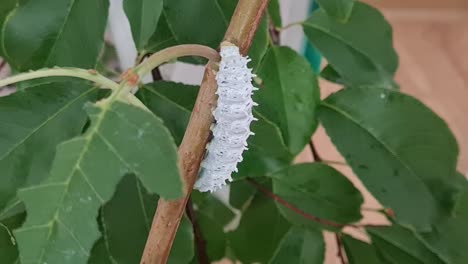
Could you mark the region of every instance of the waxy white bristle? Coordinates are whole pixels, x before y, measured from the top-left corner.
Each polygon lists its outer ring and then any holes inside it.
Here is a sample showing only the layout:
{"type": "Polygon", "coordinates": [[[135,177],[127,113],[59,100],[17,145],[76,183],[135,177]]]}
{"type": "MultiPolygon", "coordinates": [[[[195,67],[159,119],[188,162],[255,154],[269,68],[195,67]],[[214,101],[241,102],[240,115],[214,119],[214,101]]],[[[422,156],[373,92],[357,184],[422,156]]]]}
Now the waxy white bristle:
{"type": "Polygon", "coordinates": [[[231,174],[237,171],[237,164],[242,161],[242,152],[247,149],[247,140],[249,136],[253,134],[250,130],[250,123],[255,120],[252,114],[252,107],[257,105],[252,99],[253,91],[257,90],[252,84],[252,78],[255,76],[247,65],[250,59],[241,55],[237,46],[223,46],[221,49],[221,60],[219,70],[216,77],[218,88],[217,92],[218,96],[218,101],[217,106],[213,113],[216,123],[212,126],[213,140],[207,145],[207,154],[201,165],[201,170],[200,177],[196,183],[195,188],[202,192],[212,192],[222,187],[232,180],[231,174]]]}

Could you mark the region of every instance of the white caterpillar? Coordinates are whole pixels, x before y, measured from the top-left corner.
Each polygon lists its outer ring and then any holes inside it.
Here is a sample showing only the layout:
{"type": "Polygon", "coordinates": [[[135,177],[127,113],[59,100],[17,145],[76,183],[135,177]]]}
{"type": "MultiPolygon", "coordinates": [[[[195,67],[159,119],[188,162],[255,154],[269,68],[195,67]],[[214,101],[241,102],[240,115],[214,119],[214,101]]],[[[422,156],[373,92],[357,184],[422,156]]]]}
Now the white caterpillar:
{"type": "Polygon", "coordinates": [[[238,47],[230,45],[221,46],[221,59],[219,71],[216,77],[218,88],[217,92],[218,98],[217,106],[213,113],[216,122],[211,129],[214,137],[207,147],[207,154],[201,165],[201,172],[200,177],[196,183],[195,188],[202,192],[213,192],[225,185],[227,181],[232,181],[231,173],[237,172],[237,164],[242,161],[242,154],[247,148],[247,140],[249,136],[254,134],[250,131],[250,123],[255,120],[252,114],[252,107],[257,105],[252,99],[253,91],[257,90],[252,84],[252,78],[255,76],[247,65],[250,59],[241,55],[238,47]]]}

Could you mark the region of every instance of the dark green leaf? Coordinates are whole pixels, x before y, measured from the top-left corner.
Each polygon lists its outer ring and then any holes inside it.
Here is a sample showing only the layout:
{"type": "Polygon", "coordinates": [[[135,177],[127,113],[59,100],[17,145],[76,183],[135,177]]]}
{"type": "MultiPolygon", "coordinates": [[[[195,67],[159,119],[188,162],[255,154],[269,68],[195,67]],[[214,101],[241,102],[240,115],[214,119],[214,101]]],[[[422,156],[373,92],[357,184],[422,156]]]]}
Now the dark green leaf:
{"type": "Polygon", "coordinates": [[[322,232],[315,230],[306,230],[296,227],[292,227],[284,236],[273,257],[269,263],[274,264],[294,263],[301,264],[321,264],[324,262],[325,248],[325,244],[322,232]]]}
{"type": "Polygon", "coordinates": [[[79,135],[86,121],[86,113],[82,109],[85,102],[96,98],[97,90],[86,83],[77,81],[69,82],[43,82],[26,87],[18,92],[6,97],[0,97],[0,169],[1,173],[0,182],[0,211],[9,203],[14,202],[18,188],[40,183],[48,174],[55,154],[56,145],[75,136],[79,135]]]}
{"type": "Polygon", "coordinates": [[[351,14],[354,4],[354,0],[318,0],[318,2],[321,8],[324,9],[327,14],[332,17],[343,23],[347,22],[351,14]]]}
{"type": "Polygon", "coordinates": [[[150,38],[154,33],[158,24],[159,19],[162,12],[163,6],[163,0],[124,0],[123,4],[125,12],[129,20],[131,26],[133,38],[137,48],[140,52],[146,46],[150,38]]]}
{"type": "Polygon", "coordinates": [[[413,98],[395,91],[370,87],[345,89],[327,98],[320,107],[320,118],[328,134],[338,149],[372,194],[386,207],[394,210],[398,222],[410,225],[420,230],[427,230],[442,217],[449,215],[453,206],[456,187],[455,178],[458,150],[457,142],[444,121],[420,102],[413,98]]]}
{"type": "Polygon", "coordinates": [[[94,68],[103,45],[109,4],[107,0],[36,0],[32,1],[20,1],[18,5],[7,18],[2,31],[4,54],[9,64],[22,71],[29,69],[36,69],[44,67],[61,66],[73,66],[85,68],[94,68]]]}
{"type": "Polygon", "coordinates": [[[316,108],[319,102],[320,98],[317,80],[315,75],[308,61],[291,49],[286,47],[272,47],[267,53],[260,66],[257,74],[262,78],[263,84],[261,88],[255,95],[255,99],[258,104],[257,111],[264,116],[275,123],[280,129],[288,147],[293,154],[299,153],[309,141],[313,131],[317,128],[316,113],[316,108]]]}
{"type": "Polygon", "coordinates": [[[329,64],[320,72],[320,77],[321,77],[331,82],[343,85],[345,85],[345,82],[337,71],[329,64]]]}
{"type": "MultiPolygon", "coordinates": [[[[224,227],[234,218],[234,213],[219,200],[211,195],[204,194],[202,199],[194,197],[196,206],[195,216],[202,232],[202,236],[206,243],[206,250],[210,261],[214,261],[222,259],[226,256],[226,251],[228,243],[227,239],[227,235],[224,231],[224,227]]],[[[194,196],[200,196],[200,193],[194,192],[194,196]]]]}
{"type": "Polygon", "coordinates": [[[229,234],[230,245],[237,259],[244,263],[260,262],[264,263],[271,259],[282,239],[291,226],[288,223],[280,214],[273,201],[273,200],[260,194],[253,199],[248,208],[244,211],[238,228],[229,234]]]}
{"type": "Polygon", "coordinates": [[[23,222],[25,217],[25,213],[21,213],[7,218],[0,217],[0,259],[2,264],[14,264],[18,263],[18,252],[15,239],[13,235],[13,230],[21,226],[23,222]]]}
{"type": "Polygon", "coordinates": [[[380,227],[371,228],[367,228],[368,233],[370,234],[374,247],[380,252],[380,256],[389,263],[396,264],[404,263],[407,264],[419,264],[423,263],[440,264],[446,263],[443,261],[434,253],[420,241],[412,231],[401,226],[393,225],[392,227],[378,228],[380,227]]]}
{"type": "MultiPolygon", "coordinates": [[[[272,175],[273,181],[273,190],[275,194],[304,212],[313,216],[336,223],[334,227],[325,225],[326,228],[335,228],[345,224],[358,221],[361,217],[361,212],[360,208],[363,202],[363,198],[361,194],[347,178],[335,169],[326,165],[318,163],[305,163],[292,166],[272,175]]],[[[298,214],[278,203],[281,213],[289,220],[296,225],[315,228],[319,227],[317,223],[298,214]]]]}
{"type": "Polygon", "coordinates": [[[348,22],[344,24],[330,17],[321,9],[313,13],[311,17],[304,23],[304,31],[307,37],[320,52],[343,78],[347,85],[353,86],[372,85],[377,85],[390,88],[395,86],[393,79],[395,73],[398,66],[398,58],[393,47],[393,40],[391,27],[378,10],[366,4],[360,2],[356,2],[348,22]]]}
{"type": "Polygon", "coordinates": [[[237,179],[245,177],[260,177],[268,175],[289,165],[294,157],[288,150],[284,142],[278,127],[254,110],[254,116],[260,120],[251,124],[251,130],[256,134],[248,138],[248,146],[249,150],[245,151],[243,155],[243,161],[238,166],[240,171],[232,176],[237,179]]]}
{"type": "MultiPolygon", "coordinates": [[[[385,262],[379,258],[378,254],[375,248],[371,245],[362,241],[353,238],[353,237],[346,235],[342,235],[342,241],[343,245],[346,252],[346,255],[349,261],[349,264],[390,264],[385,262]]],[[[402,264],[404,263],[399,263],[402,264]]]]}
{"type": "MultiPolygon", "coordinates": [[[[151,38],[146,48],[146,51],[155,52],[167,47],[179,44],[200,44],[209,46],[213,48],[218,48],[227,28],[229,22],[237,4],[237,1],[227,0],[195,0],[191,1],[177,0],[165,0],[163,12],[154,34],[151,38]]],[[[267,48],[268,42],[268,26],[267,19],[264,18],[258,29],[250,50],[249,55],[252,59],[250,66],[256,68],[267,48]]],[[[199,59],[187,61],[193,63],[203,63],[206,61],[199,59]]]]}
{"type": "MultiPolygon", "coordinates": [[[[151,226],[152,220],[155,213],[159,196],[149,194],[134,175],[127,175],[119,184],[113,197],[103,208],[101,212],[101,221],[104,241],[107,246],[107,256],[115,262],[121,264],[130,264],[139,263],[151,226]]],[[[169,263],[178,264],[189,263],[194,256],[193,237],[192,227],[188,219],[184,217],[179,227],[170,256],[169,263]]]]}
{"type": "Polygon", "coordinates": [[[268,14],[275,27],[281,27],[282,25],[282,20],[280,10],[280,5],[279,0],[271,0],[268,6],[268,14]]]}
{"type": "Polygon", "coordinates": [[[468,184],[463,176],[459,176],[463,181],[464,191],[462,194],[452,217],[437,225],[431,233],[424,233],[420,235],[424,240],[427,245],[445,259],[451,264],[463,264],[468,263],[468,251],[465,249],[468,244],[468,184]]]}
{"type": "Polygon", "coordinates": [[[91,125],[83,136],[75,138],[59,145],[57,149],[57,154],[49,177],[39,185],[34,185],[20,190],[19,197],[25,203],[28,214],[26,222],[22,228],[15,231],[20,250],[21,262],[26,263],[85,263],[89,256],[91,248],[99,236],[99,232],[96,220],[99,207],[111,198],[117,184],[124,175],[131,172],[136,174],[147,189],[166,198],[176,198],[182,195],[182,186],[178,168],[176,147],[169,133],[158,118],[148,111],[122,101],[106,99],[96,104],[89,104],[86,109],[91,119],[91,125]]]}
{"type": "MultiPolygon", "coordinates": [[[[3,24],[6,18],[11,11],[12,10],[14,9],[18,1],[19,0],[3,0],[1,4],[0,5],[0,28],[1,30],[3,28],[3,24]]],[[[1,44],[0,47],[0,56],[3,56],[3,48],[1,44]]],[[[2,37],[0,35],[0,43],[3,43],[2,37]]]]}
{"type": "Polygon", "coordinates": [[[113,261],[112,257],[109,255],[108,251],[104,238],[101,237],[95,244],[91,252],[91,256],[89,257],[88,264],[115,264],[111,261],[113,261]]]}
{"type": "Polygon", "coordinates": [[[244,180],[237,180],[239,181],[235,181],[230,184],[229,201],[230,205],[235,208],[241,210],[248,207],[250,203],[255,196],[257,192],[257,189],[251,184],[244,180]]]}
{"type": "Polygon", "coordinates": [[[178,83],[162,81],[146,85],[141,89],[137,95],[150,110],[163,119],[166,126],[168,128],[175,140],[177,145],[181,143],[198,93],[199,87],[178,83]]]}

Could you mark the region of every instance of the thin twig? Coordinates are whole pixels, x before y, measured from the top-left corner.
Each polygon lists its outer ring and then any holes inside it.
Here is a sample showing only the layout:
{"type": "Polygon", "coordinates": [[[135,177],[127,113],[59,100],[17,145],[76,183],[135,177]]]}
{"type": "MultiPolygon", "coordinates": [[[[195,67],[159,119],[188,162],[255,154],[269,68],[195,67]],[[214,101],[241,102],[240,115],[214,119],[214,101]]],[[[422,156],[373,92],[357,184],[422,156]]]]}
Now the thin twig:
{"type": "Polygon", "coordinates": [[[206,246],[206,242],[203,236],[197,217],[195,210],[194,212],[193,204],[191,199],[188,200],[186,207],[186,213],[192,224],[194,234],[195,238],[195,244],[197,251],[198,263],[201,264],[207,264],[211,263],[207,254],[206,246]]]}
{"type": "MultiPolygon", "coordinates": [[[[207,66],[194,109],[188,125],[182,142],[179,148],[179,162],[186,196],[177,200],[169,201],[162,199],[159,200],[158,206],[143,254],[141,264],[166,264],[181,219],[184,213],[185,208],[198,175],[201,161],[205,152],[205,148],[210,134],[210,127],[213,122],[212,109],[216,104],[217,97],[215,93],[217,88],[217,84],[215,78],[216,74],[215,70],[217,65],[211,61],[207,66]]],[[[239,0],[224,39],[238,46],[242,54],[246,54],[250,47],[265,10],[270,0],[239,0]]]]}
{"type": "Polygon", "coordinates": [[[254,180],[249,178],[246,180],[250,183],[263,193],[279,203],[284,206],[296,213],[304,217],[305,218],[321,224],[335,228],[340,228],[340,229],[346,226],[352,226],[354,225],[349,225],[337,223],[329,220],[323,219],[305,212],[291,204],[279,196],[275,194],[254,180]]]}
{"type": "Polygon", "coordinates": [[[158,67],[154,69],[153,69],[151,73],[152,73],[153,81],[158,81],[163,80],[163,78],[159,67],[158,67]]]}
{"type": "Polygon", "coordinates": [[[309,142],[309,144],[311,151],[314,161],[318,162],[322,162],[323,160],[319,154],[314,144],[312,138],[309,142]]]}
{"type": "Polygon", "coordinates": [[[337,254],[340,259],[342,264],[347,264],[347,262],[344,255],[342,242],[340,237],[338,233],[335,233],[335,236],[337,244],[337,250],[338,250],[337,254]]]}

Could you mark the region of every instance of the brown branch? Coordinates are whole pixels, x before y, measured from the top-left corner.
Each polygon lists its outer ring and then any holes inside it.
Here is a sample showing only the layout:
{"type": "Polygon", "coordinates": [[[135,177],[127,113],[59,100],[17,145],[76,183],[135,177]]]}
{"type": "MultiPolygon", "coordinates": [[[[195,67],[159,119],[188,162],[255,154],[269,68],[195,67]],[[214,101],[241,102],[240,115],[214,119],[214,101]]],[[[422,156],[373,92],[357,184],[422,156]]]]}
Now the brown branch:
{"type": "MultiPolygon", "coordinates": [[[[211,110],[216,104],[217,99],[215,94],[217,87],[215,76],[215,64],[210,62],[206,68],[204,78],[183,140],[179,148],[179,164],[184,183],[184,187],[186,195],[181,199],[170,201],[164,199],[160,199],[150,232],[141,261],[142,264],[162,264],[166,263],[181,219],[186,205],[198,175],[201,161],[205,152],[205,147],[210,134],[209,128],[213,121],[211,110]]],[[[224,40],[239,46],[241,52],[245,55],[249,49],[264,12],[268,4],[269,0],[239,0],[239,1],[225,36],[224,40]]]]}
{"type": "Polygon", "coordinates": [[[342,264],[347,264],[343,250],[343,245],[340,237],[338,233],[335,233],[335,236],[337,244],[337,250],[338,250],[337,254],[339,258],[340,259],[342,264]]]}
{"type": "Polygon", "coordinates": [[[194,210],[192,201],[190,198],[186,206],[186,213],[192,224],[195,240],[195,244],[197,251],[198,263],[201,264],[207,264],[211,263],[207,254],[206,246],[206,242],[203,236],[200,225],[199,225],[196,213],[194,210]]]}
{"type": "Polygon", "coordinates": [[[254,180],[249,178],[245,179],[263,193],[279,203],[294,212],[304,217],[305,218],[321,224],[335,228],[339,228],[340,229],[346,226],[352,226],[354,225],[349,225],[337,223],[326,219],[323,219],[305,212],[300,209],[296,207],[279,196],[270,191],[268,188],[266,188],[254,180]]]}

